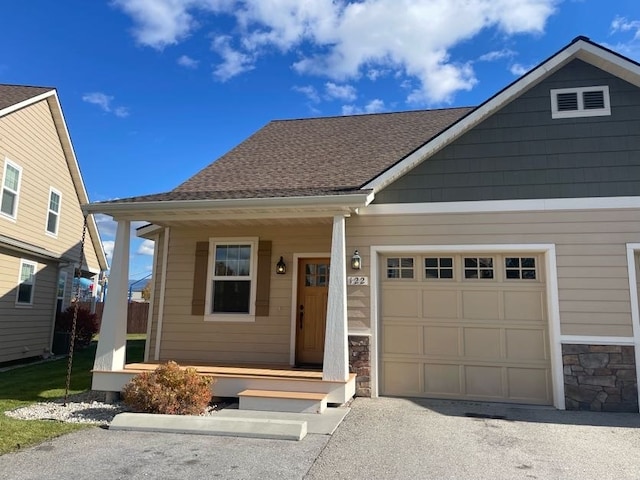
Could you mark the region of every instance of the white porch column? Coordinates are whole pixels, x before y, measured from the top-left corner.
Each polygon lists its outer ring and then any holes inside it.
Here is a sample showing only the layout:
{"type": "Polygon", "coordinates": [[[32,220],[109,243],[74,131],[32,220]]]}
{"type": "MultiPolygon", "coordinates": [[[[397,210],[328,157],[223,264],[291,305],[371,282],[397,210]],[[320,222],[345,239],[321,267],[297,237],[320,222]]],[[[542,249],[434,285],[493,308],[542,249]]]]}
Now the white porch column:
{"type": "Polygon", "coordinates": [[[94,366],[94,370],[101,371],[111,371],[123,369],[125,364],[125,355],[128,307],[127,306],[128,288],[130,237],[130,221],[121,219],[117,224],[117,229],[109,280],[109,288],[104,308],[94,366]]]}
{"type": "Polygon", "coordinates": [[[349,375],[348,358],[348,334],[347,311],[346,268],[345,229],[345,217],[340,215],[333,218],[333,226],[330,268],[330,277],[328,295],[324,356],[323,371],[323,380],[338,381],[346,381],[349,375]]]}

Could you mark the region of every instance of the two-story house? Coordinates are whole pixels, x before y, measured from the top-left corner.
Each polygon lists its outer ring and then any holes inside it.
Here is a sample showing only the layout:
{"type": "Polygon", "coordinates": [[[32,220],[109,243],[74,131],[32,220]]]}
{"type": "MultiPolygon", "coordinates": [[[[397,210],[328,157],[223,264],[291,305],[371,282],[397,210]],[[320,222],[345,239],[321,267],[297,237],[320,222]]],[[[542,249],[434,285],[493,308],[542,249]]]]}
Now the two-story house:
{"type": "Polygon", "coordinates": [[[0,363],[49,354],[51,349],[56,312],[69,305],[76,268],[87,278],[95,277],[107,269],[107,262],[93,216],[88,217],[83,261],[80,266],[80,251],[84,220],[80,205],[86,203],[88,199],[56,90],[52,88],[9,85],[0,85],[0,363]]]}

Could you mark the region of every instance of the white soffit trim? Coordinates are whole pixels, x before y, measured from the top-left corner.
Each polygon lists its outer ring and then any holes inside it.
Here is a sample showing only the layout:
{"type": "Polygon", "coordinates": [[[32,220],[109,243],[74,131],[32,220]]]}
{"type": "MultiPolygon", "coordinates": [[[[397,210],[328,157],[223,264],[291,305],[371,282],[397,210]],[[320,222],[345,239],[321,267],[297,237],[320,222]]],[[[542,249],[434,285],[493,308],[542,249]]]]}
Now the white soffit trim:
{"type": "Polygon", "coordinates": [[[400,215],[423,214],[472,213],[541,211],[582,210],[627,209],[640,208],[640,197],[586,197],[584,198],[529,199],[475,201],[420,203],[373,204],[359,210],[359,215],[400,215]]]}
{"type": "Polygon", "coordinates": [[[486,118],[576,58],[580,59],[634,84],[640,87],[640,66],[631,61],[608,50],[583,39],[578,39],[501,91],[450,127],[445,130],[413,153],[362,187],[364,189],[373,189],[376,193],[412,169],[427,158],[478,124],[486,118]]]}
{"type": "Polygon", "coordinates": [[[51,96],[55,95],[56,91],[52,89],[39,95],[33,97],[0,110],[0,117],[4,116],[26,107],[34,104],[51,96]]]}

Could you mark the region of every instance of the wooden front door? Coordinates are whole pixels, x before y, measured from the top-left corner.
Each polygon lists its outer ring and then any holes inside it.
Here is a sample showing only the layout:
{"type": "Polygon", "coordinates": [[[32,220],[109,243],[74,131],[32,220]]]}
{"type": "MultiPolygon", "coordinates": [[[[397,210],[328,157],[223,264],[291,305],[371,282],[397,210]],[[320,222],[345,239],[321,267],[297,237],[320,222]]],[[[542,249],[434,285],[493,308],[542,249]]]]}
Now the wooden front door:
{"type": "Polygon", "coordinates": [[[329,276],[329,258],[306,258],[299,260],[298,268],[297,291],[296,345],[296,365],[322,365],[323,361],[325,334],[329,276]]]}

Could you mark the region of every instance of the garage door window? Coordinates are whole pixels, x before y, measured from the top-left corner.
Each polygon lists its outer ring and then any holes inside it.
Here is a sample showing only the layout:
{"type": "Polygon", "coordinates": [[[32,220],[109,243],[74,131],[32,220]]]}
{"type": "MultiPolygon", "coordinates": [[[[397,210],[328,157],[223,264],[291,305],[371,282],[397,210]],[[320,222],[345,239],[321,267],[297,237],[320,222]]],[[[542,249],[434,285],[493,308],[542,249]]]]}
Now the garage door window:
{"type": "Polygon", "coordinates": [[[453,279],[453,258],[449,257],[424,257],[425,271],[425,279],[453,279]]]}
{"type": "Polygon", "coordinates": [[[411,257],[392,257],[387,259],[387,279],[414,279],[414,259],[411,257]]]}
{"type": "Polygon", "coordinates": [[[534,280],[537,278],[536,269],[536,259],[532,257],[505,257],[505,275],[507,279],[515,279],[534,280]]]}
{"type": "Polygon", "coordinates": [[[493,279],[494,275],[493,258],[489,257],[464,257],[464,279],[493,279]]]}

